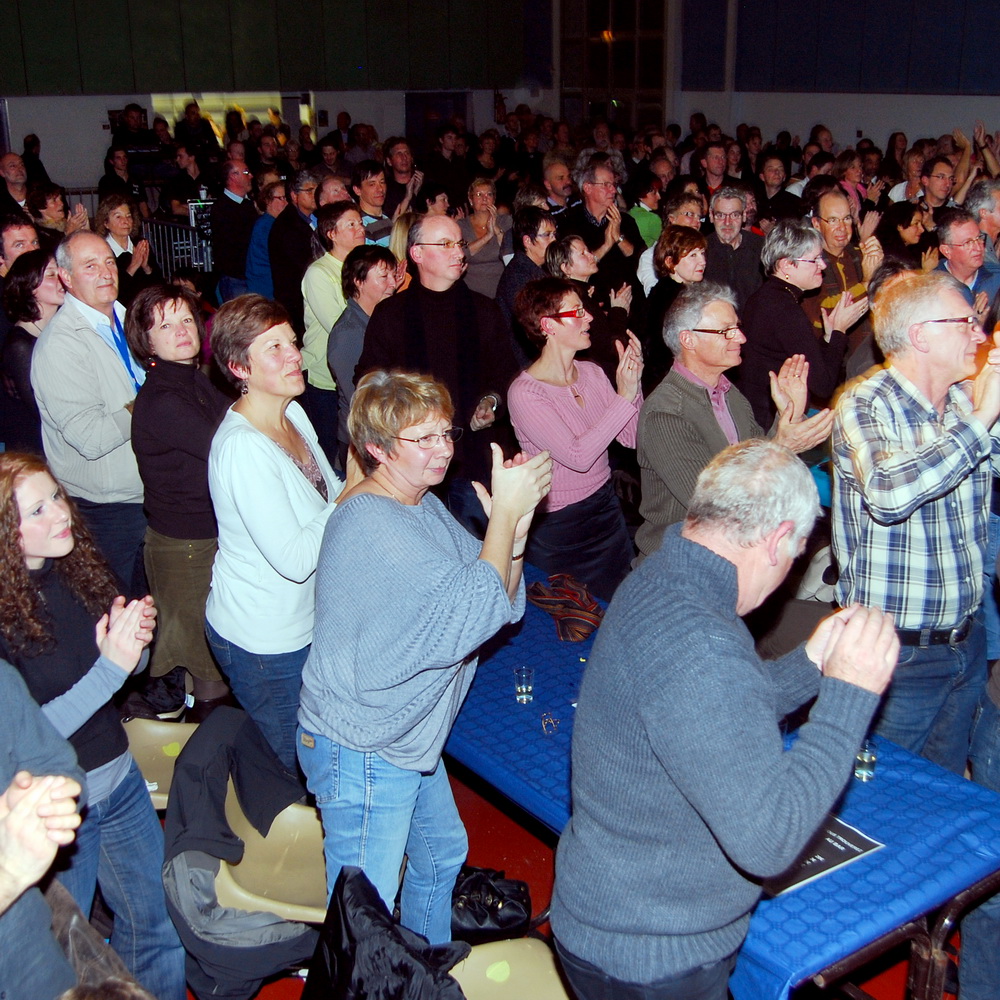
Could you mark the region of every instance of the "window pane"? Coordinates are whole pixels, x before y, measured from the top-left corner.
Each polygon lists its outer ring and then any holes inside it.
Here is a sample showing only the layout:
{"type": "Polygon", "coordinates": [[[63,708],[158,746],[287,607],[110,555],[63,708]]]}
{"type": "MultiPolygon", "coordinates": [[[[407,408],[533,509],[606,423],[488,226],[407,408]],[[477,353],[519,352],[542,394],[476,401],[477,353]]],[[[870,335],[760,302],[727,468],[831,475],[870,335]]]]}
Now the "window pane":
{"type": "Polygon", "coordinates": [[[588,42],[587,77],[587,85],[592,88],[602,89],[608,87],[608,46],[604,41],[588,42]]]}
{"type": "Polygon", "coordinates": [[[653,31],[662,32],[664,27],[664,14],[665,0],[638,0],[638,25],[640,31],[653,31]]]}
{"type": "Polygon", "coordinates": [[[642,89],[658,89],[663,87],[663,41],[659,38],[653,39],[640,39],[638,46],[638,79],[637,86],[642,89]]]}

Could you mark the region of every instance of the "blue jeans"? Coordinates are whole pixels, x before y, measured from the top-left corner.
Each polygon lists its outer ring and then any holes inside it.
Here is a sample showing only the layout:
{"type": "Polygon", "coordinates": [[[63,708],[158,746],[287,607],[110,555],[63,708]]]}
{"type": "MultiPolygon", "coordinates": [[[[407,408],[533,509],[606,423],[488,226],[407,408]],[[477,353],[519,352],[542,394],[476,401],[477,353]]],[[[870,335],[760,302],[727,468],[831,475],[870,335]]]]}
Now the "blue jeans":
{"type": "Polygon", "coordinates": [[[206,632],[213,655],[241,706],[253,720],[285,768],[292,774],[297,774],[295,740],[302,671],[310,646],[292,652],[277,654],[258,654],[247,651],[221,636],[207,621],[206,632]]]}
{"type": "MultiPolygon", "coordinates": [[[[961,924],[960,979],[960,1000],[995,1000],[1000,988],[1000,893],[984,902],[966,915],[961,924]]],[[[973,781],[1000,793],[1000,713],[987,692],[983,692],[977,711],[972,733],[970,756],[973,781]]]]}
{"type": "Polygon", "coordinates": [[[997,557],[1000,552],[1000,516],[991,512],[988,521],[988,547],[984,562],[983,578],[984,582],[983,609],[987,635],[987,660],[993,660],[1000,658],[1000,607],[998,601],[997,557]]]}
{"type": "Polygon", "coordinates": [[[564,973],[579,1000],[726,1000],[728,991],[727,983],[735,963],[735,956],[730,956],[718,962],[690,970],[664,980],[646,984],[629,983],[616,979],[590,963],[579,958],[566,950],[556,940],[555,944],[564,973]]]}
{"type": "Polygon", "coordinates": [[[300,727],[298,745],[299,760],[322,816],[328,892],[330,896],[342,866],[357,866],[364,870],[388,908],[392,912],[404,855],[408,858],[400,901],[401,923],[435,944],[451,941],[451,899],[457,875],[467,856],[468,842],[442,761],[431,774],[400,769],[372,753],[354,751],[300,727]]]}
{"type": "Polygon", "coordinates": [[[315,431],[320,445],[331,465],[336,467],[339,461],[338,448],[339,394],[337,389],[330,390],[317,387],[307,381],[304,393],[300,400],[315,431]]]}
{"type": "Polygon", "coordinates": [[[97,884],[115,917],[111,945],[140,984],[160,1000],[186,1000],[185,971],[185,952],[167,911],[161,873],[164,857],[163,833],[140,771],[133,760],[128,774],[108,798],[87,807],[74,844],[59,854],[69,865],[57,875],[87,917],[91,912],[97,884]]]}
{"type": "Polygon", "coordinates": [[[56,997],[76,984],[77,977],[52,932],[52,911],[38,889],[33,887],[29,889],[0,916],[0,995],[8,1000],[33,1000],[56,997]]]}
{"type": "Polygon", "coordinates": [[[965,641],[955,646],[935,645],[924,647],[905,645],[901,648],[899,662],[877,719],[876,732],[912,752],[922,756],[957,774],[964,774],[969,752],[969,740],[974,712],[986,684],[986,636],[981,614],[977,613],[969,635],[965,641]]]}

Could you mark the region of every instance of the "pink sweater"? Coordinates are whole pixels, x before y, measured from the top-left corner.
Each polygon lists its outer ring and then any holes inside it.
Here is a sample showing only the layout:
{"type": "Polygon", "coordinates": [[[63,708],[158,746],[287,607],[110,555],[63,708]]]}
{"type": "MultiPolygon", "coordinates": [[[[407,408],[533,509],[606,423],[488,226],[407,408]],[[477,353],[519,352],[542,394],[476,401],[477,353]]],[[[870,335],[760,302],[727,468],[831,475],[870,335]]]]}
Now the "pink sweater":
{"type": "Polygon", "coordinates": [[[590,362],[577,361],[578,381],[571,387],[557,387],[541,382],[524,371],[514,380],[508,391],[508,404],[513,425],[522,449],[531,456],[548,449],[554,461],[552,489],[546,501],[548,510],[555,511],[586,498],[594,493],[607,482],[610,476],[607,447],[615,437],[626,447],[635,447],[638,416],[642,401],[641,390],[632,403],[618,395],[600,367],[590,362]],[[573,388],[584,398],[585,405],[581,407],[573,395],[573,388]]]}

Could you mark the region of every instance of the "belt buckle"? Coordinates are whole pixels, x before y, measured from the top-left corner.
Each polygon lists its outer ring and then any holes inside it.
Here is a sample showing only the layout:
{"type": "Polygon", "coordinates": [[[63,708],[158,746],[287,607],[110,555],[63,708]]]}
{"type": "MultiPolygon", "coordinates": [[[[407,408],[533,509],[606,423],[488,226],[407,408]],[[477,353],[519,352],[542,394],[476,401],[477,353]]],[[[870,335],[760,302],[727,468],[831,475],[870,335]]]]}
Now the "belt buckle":
{"type": "Polygon", "coordinates": [[[971,618],[967,618],[965,621],[951,630],[948,639],[948,645],[952,647],[956,646],[965,640],[968,636],[970,629],[971,618]]]}

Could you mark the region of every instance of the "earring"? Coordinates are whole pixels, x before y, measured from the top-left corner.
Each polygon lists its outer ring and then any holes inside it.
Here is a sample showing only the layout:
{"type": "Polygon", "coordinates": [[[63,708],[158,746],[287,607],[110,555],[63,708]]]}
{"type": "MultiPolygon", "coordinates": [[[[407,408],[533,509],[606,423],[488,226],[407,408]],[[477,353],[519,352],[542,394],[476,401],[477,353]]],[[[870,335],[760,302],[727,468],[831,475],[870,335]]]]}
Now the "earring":
{"type": "Polygon", "coordinates": [[[248,392],[248,380],[243,378],[240,382],[240,392],[242,396],[246,396],[248,392]]]}

